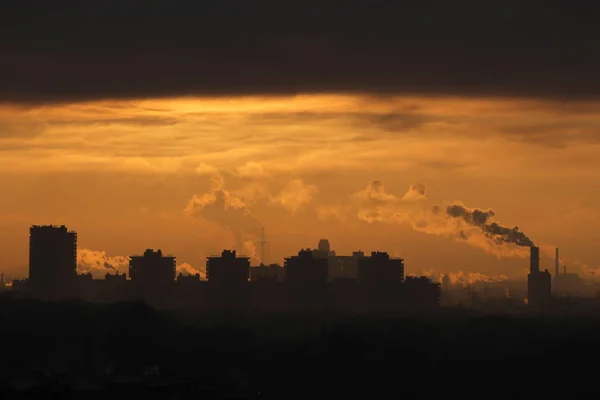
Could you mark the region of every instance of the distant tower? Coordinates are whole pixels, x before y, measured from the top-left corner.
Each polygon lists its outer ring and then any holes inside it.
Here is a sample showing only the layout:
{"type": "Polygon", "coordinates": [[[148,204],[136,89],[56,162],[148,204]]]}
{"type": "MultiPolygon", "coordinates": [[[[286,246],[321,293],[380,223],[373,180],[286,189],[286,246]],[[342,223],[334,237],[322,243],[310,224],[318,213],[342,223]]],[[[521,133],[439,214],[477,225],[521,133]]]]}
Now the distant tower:
{"type": "Polygon", "coordinates": [[[0,276],[0,287],[2,287],[6,286],[4,274],[5,273],[1,273],[0,276]]]}
{"type": "Polygon", "coordinates": [[[556,248],[555,251],[555,276],[558,276],[559,274],[559,248],[556,248]]]}
{"type": "Polygon", "coordinates": [[[530,307],[543,311],[548,308],[551,295],[551,277],[548,270],[540,271],[539,258],[539,247],[533,246],[530,249],[530,272],[528,275],[527,287],[528,291],[528,303],[530,307]]]}
{"type": "Polygon", "coordinates": [[[260,245],[260,262],[261,266],[266,264],[265,263],[265,246],[266,246],[268,242],[265,237],[265,234],[264,227],[261,227],[261,238],[258,242],[260,245]]]}
{"type": "Polygon", "coordinates": [[[321,239],[318,244],[318,251],[321,252],[328,254],[329,254],[330,250],[330,244],[328,240],[329,239],[321,239]]]}

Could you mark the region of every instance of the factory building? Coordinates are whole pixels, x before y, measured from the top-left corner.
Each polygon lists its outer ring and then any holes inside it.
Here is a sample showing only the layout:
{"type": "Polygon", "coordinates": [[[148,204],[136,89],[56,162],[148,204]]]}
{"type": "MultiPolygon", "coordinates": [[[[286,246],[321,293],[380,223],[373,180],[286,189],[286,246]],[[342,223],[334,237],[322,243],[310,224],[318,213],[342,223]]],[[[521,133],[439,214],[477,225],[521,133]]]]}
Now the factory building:
{"type": "Polygon", "coordinates": [[[530,249],[530,269],[527,282],[528,298],[528,304],[532,309],[542,311],[548,311],[551,299],[551,276],[548,270],[540,271],[539,247],[531,246],[530,249]]]}

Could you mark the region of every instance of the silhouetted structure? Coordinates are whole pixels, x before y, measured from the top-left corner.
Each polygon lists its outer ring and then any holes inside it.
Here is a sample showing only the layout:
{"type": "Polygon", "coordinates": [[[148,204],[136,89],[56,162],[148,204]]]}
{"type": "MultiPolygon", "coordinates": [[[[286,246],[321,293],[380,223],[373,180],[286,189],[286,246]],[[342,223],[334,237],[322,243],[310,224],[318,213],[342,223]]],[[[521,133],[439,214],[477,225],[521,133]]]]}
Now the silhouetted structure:
{"type": "Polygon", "coordinates": [[[261,227],[261,237],[259,241],[258,242],[260,246],[260,264],[263,265],[267,262],[266,261],[265,249],[268,242],[265,237],[265,234],[264,227],[261,227]]]}
{"type": "Polygon", "coordinates": [[[165,256],[160,249],[156,251],[152,249],[147,249],[143,255],[135,255],[130,257],[129,268],[129,273],[133,288],[134,297],[143,299],[151,304],[156,305],[164,302],[170,295],[173,288],[176,270],[176,264],[175,257],[171,256],[165,256]]]}
{"type": "Polygon", "coordinates": [[[358,260],[359,276],[359,282],[366,285],[379,287],[391,285],[397,285],[403,282],[404,276],[404,263],[402,259],[398,258],[390,258],[389,254],[385,252],[372,252],[370,257],[363,257],[358,260]]]}
{"type": "Polygon", "coordinates": [[[327,282],[328,274],[328,259],[316,257],[313,250],[308,249],[299,251],[297,256],[293,256],[285,259],[284,266],[286,278],[286,282],[292,286],[308,288],[312,288],[322,286],[327,282]]]}
{"type": "Polygon", "coordinates": [[[408,276],[402,285],[402,289],[404,292],[402,297],[402,301],[405,305],[410,306],[412,302],[415,307],[423,307],[427,308],[434,307],[439,305],[441,291],[440,285],[423,276],[408,276]]]}
{"type": "Polygon", "coordinates": [[[530,271],[528,275],[528,305],[533,309],[543,311],[548,311],[551,299],[551,276],[548,270],[540,271],[539,264],[539,247],[533,246],[530,249],[530,271]]]}
{"type": "Polygon", "coordinates": [[[159,285],[173,282],[175,278],[176,264],[175,257],[171,256],[164,256],[161,250],[154,251],[153,249],[147,249],[142,256],[136,255],[130,257],[129,268],[129,272],[131,280],[136,283],[140,283],[146,285],[159,285]]]}
{"type": "Polygon", "coordinates": [[[226,286],[235,286],[247,283],[249,278],[250,270],[250,261],[249,257],[238,257],[235,250],[224,250],[220,256],[215,256],[207,257],[206,268],[207,278],[210,284],[214,284],[226,286]]]}
{"type": "Polygon", "coordinates": [[[76,235],[63,227],[32,227],[31,250],[32,281],[13,281],[13,292],[19,295],[56,293],[93,302],[104,303],[138,299],[160,308],[193,305],[210,309],[223,307],[241,309],[283,310],[289,307],[310,310],[336,309],[367,310],[430,307],[438,304],[440,295],[439,285],[424,277],[404,280],[404,264],[402,259],[394,258],[383,252],[373,252],[367,257],[361,252],[354,252],[352,256],[336,256],[326,239],[321,240],[317,250],[303,249],[296,255],[285,259],[284,267],[274,264],[250,268],[249,257],[238,257],[235,251],[225,249],[220,256],[206,257],[207,280],[202,280],[200,274],[188,275],[179,274],[175,282],[176,266],[175,257],[163,255],[162,250],[147,249],[143,255],[131,256],[129,264],[129,280],[126,274],[106,274],[104,279],[93,279],[91,273],[76,275],[76,235]],[[353,265],[361,272],[353,277],[344,277],[344,267],[353,265]],[[339,275],[329,280],[332,262],[342,270],[339,275]],[[52,291],[36,291],[32,282],[52,291]]]}
{"type": "Polygon", "coordinates": [[[75,289],[77,275],[76,271],[77,261],[77,236],[76,232],[68,230],[66,226],[54,226],[50,225],[38,226],[30,226],[29,267],[29,279],[30,289],[40,296],[63,297],[72,295],[75,289]]]}
{"type": "Polygon", "coordinates": [[[252,267],[250,269],[250,281],[253,282],[267,281],[284,282],[285,278],[284,268],[278,264],[271,264],[269,265],[263,265],[252,267]]]}
{"type": "Polygon", "coordinates": [[[326,239],[320,239],[317,249],[313,250],[313,253],[316,258],[327,259],[328,261],[328,280],[331,281],[338,279],[358,279],[358,260],[364,256],[364,252],[360,251],[355,252],[350,256],[337,255],[335,251],[331,249],[330,242],[326,239]]]}

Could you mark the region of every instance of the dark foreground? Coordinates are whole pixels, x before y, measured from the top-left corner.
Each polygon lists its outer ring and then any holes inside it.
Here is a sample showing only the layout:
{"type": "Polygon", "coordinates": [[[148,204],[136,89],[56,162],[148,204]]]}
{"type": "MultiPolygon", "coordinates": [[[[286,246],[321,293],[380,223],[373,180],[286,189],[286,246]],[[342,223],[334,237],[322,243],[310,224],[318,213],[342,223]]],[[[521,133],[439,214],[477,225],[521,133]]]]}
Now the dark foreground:
{"type": "Polygon", "coordinates": [[[126,303],[104,306],[75,302],[52,303],[0,298],[0,388],[3,398],[104,398],[130,394],[136,398],[291,398],[299,396],[375,396],[379,397],[424,396],[458,396],[462,398],[493,398],[569,394],[596,394],[600,346],[600,317],[554,318],[479,316],[456,310],[425,316],[335,316],[320,314],[241,315],[231,312],[194,314],[190,312],[159,312],[139,303],[126,303]]]}

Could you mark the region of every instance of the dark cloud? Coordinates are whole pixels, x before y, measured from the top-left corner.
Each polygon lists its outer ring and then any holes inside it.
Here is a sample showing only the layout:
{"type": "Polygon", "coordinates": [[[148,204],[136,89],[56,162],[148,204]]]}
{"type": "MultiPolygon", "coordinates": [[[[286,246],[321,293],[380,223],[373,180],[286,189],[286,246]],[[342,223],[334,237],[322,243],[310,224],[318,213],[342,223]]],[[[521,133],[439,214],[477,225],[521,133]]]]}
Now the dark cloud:
{"type": "Polygon", "coordinates": [[[5,0],[0,7],[0,101],[57,101],[82,99],[190,95],[287,94],[302,92],[349,92],[375,94],[488,95],[492,94],[549,97],[596,97],[600,92],[600,54],[597,50],[600,40],[600,6],[597,1],[513,0],[486,2],[471,0],[358,1],[306,0],[248,2],[244,0],[209,2],[147,0],[143,2],[128,0],[94,2],[64,1],[5,0]]]}
{"type": "Polygon", "coordinates": [[[178,119],[169,117],[149,116],[135,116],[137,117],[115,118],[102,118],[78,120],[60,119],[47,120],[48,124],[52,126],[61,126],[65,125],[72,126],[107,125],[130,125],[146,127],[153,126],[171,126],[179,123],[178,119]]]}
{"type": "Polygon", "coordinates": [[[356,112],[330,112],[326,113],[314,111],[290,112],[282,112],[260,113],[253,114],[248,117],[249,122],[261,124],[267,123],[272,124],[285,124],[294,123],[300,120],[304,123],[324,123],[336,121],[344,121],[354,126],[376,126],[387,132],[403,132],[418,128],[429,122],[434,122],[440,120],[440,116],[418,113],[414,109],[412,112],[404,111],[382,113],[356,112]]]}

